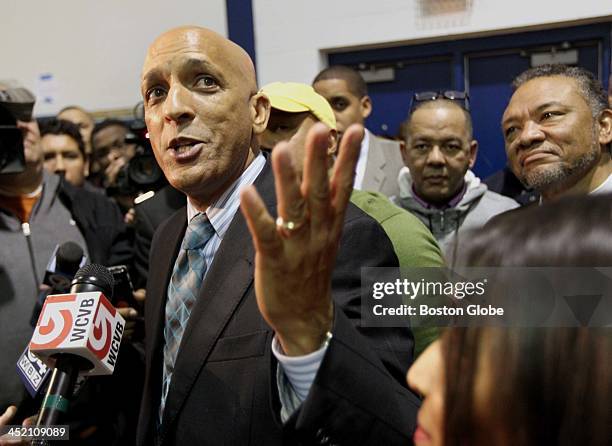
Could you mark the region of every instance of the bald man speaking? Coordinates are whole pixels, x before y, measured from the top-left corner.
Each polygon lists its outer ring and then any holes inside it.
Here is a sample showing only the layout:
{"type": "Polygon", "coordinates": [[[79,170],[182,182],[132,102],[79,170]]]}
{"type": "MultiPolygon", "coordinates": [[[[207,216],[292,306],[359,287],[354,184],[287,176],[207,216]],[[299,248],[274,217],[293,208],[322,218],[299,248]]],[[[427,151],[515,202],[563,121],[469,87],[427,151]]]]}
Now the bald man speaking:
{"type": "Polygon", "coordinates": [[[317,124],[307,136],[304,173],[299,178],[294,169],[289,148],[281,142],[270,159],[259,150],[258,136],[265,130],[270,110],[269,100],[257,88],[253,63],[241,48],[210,30],[186,26],[162,34],[149,48],[142,72],[141,88],[145,106],[145,117],[155,155],[171,185],[188,195],[188,204],[159,227],[152,244],[146,306],[146,379],[138,431],[138,445],[177,445],[373,444],[407,444],[414,429],[418,399],[403,386],[403,377],[412,360],[412,335],[408,329],[364,329],[360,327],[360,267],[397,266],[398,261],[383,229],[370,217],[348,203],[363,130],[359,125],[346,131],[333,177],[327,178],[327,128],[317,124]]]}

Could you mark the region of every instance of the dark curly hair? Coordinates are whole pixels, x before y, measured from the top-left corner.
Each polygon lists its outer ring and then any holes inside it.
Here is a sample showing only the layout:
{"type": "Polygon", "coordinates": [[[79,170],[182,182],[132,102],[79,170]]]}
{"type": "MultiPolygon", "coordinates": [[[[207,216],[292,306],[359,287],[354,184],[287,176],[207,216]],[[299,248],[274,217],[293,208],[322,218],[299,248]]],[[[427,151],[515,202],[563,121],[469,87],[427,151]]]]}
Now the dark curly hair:
{"type": "Polygon", "coordinates": [[[67,135],[76,141],[80,152],[84,158],[86,157],[85,150],[85,146],[80,131],[79,126],[69,121],[54,118],[49,120],[41,121],[39,125],[41,136],[42,137],[48,134],[59,135],[67,135]]]}

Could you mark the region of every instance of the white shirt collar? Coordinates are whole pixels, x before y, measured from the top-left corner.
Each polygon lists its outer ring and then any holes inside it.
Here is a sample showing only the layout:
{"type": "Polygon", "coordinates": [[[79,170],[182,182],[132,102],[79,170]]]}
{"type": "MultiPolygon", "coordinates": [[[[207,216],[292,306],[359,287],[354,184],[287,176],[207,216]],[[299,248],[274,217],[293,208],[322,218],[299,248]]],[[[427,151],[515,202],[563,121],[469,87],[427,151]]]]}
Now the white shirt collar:
{"type": "Polygon", "coordinates": [[[599,185],[599,186],[589,193],[589,195],[594,195],[603,194],[607,193],[612,192],[612,174],[607,177],[607,178],[604,182],[599,185]]]}
{"type": "MultiPolygon", "coordinates": [[[[252,184],[264,168],[266,162],[264,154],[260,153],[244,171],[238,179],[236,179],[228,189],[204,211],[208,217],[217,235],[222,238],[227,230],[235,214],[239,207],[240,201],[239,196],[240,192],[243,188],[252,184]]],[[[187,201],[187,220],[188,222],[197,214],[201,212],[195,208],[188,196],[187,201]]]]}

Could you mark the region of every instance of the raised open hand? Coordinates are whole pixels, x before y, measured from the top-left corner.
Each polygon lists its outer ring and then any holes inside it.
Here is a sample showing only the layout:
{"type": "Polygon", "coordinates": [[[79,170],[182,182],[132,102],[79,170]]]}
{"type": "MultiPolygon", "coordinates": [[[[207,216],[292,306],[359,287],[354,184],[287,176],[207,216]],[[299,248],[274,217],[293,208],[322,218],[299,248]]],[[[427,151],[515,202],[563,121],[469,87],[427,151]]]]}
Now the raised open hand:
{"type": "Polygon", "coordinates": [[[253,186],[245,189],[241,195],[241,207],[253,239],[256,251],[255,264],[255,286],[258,305],[263,316],[274,330],[285,353],[292,356],[303,355],[319,349],[333,323],[333,304],[331,296],[331,279],[343,226],[346,207],[352,191],[356,164],[363,135],[363,127],[358,125],[351,126],[344,134],[331,180],[328,174],[328,138],[329,130],[324,124],[316,124],[309,132],[306,142],[303,178],[299,178],[293,165],[291,150],[287,143],[281,142],[273,150],[272,159],[277,199],[278,220],[274,220],[267,211],[263,202],[253,186]]]}

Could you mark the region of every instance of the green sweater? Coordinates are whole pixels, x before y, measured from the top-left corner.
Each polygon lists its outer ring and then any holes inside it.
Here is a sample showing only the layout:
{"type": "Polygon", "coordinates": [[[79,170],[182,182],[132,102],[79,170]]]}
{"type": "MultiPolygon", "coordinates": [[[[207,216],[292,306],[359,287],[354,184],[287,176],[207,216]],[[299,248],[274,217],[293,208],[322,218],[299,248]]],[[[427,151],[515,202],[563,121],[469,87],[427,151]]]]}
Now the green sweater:
{"type": "MultiPolygon", "coordinates": [[[[387,197],[379,193],[357,190],[353,190],[350,201],[381,224],[392,244],[399,261],[400,267],[444,267],[443,257],[437,242],[430,231],[419,219],[409,212],[392,204],[387,197]]],[[[432,342],[439,336],[440,330],[436,327],[416,327],[412,329],[415,339],[415,358],[432,342]]]]}

